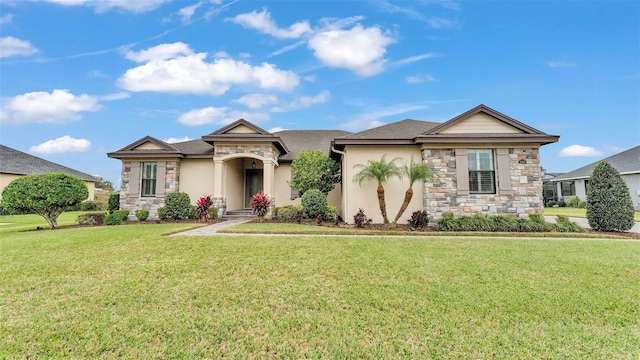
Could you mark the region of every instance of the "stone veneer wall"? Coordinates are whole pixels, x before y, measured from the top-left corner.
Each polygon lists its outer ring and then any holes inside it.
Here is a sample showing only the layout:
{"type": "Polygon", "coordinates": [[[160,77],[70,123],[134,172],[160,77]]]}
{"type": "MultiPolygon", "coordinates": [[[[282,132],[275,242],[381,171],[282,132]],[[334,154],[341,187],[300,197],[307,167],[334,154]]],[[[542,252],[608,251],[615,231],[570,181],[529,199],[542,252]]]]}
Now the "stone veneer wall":
{"type": "MultiPolygon", "coordinates": [[[[165,171],[164,194],[153,197],[140,197],[140,179],[131,179],[131,167],[132,161],[124,160],[122,166],[122,173],[120,197],[120,209],[126,210],[130,210],[129,220],[135,220],[135,210],[146,209],[150,211],[149,219],[158,219],[157,208],[164,206],[166,194],[170,192],[179,191],[179,185],[180,161],[165,161],[165,171]],[[138,181],[138,191],[134,194],[129,191],[131,181],[138,181]]],[[[156,194],[159,187],[162,184],[156,184],[156,194]]]]}
{"type": "Polygon", "coordinates": [[[486,194],[457,195],[457,189],[455,149],[423,149],[422,154],[423,163],[433,168],[440,176],[439,181],[425,183],[425,193],[424,206],[431,218],[436,219],[442,217],[442,212],[453,212],[456,216],[465,215],[472,215],[478,213],[491,215],[500,214],[509,214],[519,217],[526,217],[532,213],[542,213],[543,209],[542,186],[542,171],[539,158],[539,150],[535,148],[508,148],[510,168],[512,195],[486,194]]]}

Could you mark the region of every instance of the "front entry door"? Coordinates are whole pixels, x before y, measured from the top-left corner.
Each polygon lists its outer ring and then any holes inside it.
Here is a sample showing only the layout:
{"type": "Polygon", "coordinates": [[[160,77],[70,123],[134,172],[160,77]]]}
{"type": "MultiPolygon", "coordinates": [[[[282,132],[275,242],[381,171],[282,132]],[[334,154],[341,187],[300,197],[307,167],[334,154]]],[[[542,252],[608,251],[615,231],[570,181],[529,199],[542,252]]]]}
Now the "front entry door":
{"type": "Polygon", "coordinates": [[[263,171],[260,169],[246,169],[245,184],[245,208],[251,208],[251,199],[254,194],[263,191],[263,171]]]}

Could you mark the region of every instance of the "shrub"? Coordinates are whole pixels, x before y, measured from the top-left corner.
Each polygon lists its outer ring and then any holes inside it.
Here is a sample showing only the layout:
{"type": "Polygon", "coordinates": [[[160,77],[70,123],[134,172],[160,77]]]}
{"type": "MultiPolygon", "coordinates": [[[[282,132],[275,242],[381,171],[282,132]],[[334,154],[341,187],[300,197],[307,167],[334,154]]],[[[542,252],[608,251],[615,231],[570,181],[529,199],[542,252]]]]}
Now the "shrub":
{"type": "Polygon", "coordinates": [[[267,195],[263,192],[259,192],[254,194],[251,200],[251,204],[253,211],[258,217],[259,221],[263,221],[264,218],[269,211],[271,202],[267,195]]]}
{"type": "Polygon", "coordinates": [[[115,211],[120,209],[120,194],[118,193],[112,193],[109,195],[107,209],[109,213],[113,213],[115,211]]]}
{"type": "Polygon", "coordinates": [[[553,206],[557,205],[557,201],[553,200],[549,200],[548,202],[547,200],[546,207],[555,207],[553,206]]]}
{"type": "Polygon", "coordinates": [[[143,209],[138,209],[140,210],[136,210],[135,213],[136,218],[140,221],[146,221],[149,216],[149,210],[143,209]]]}
{"type": "Polygon", "coordinates": [[[96,202],[92,201],[85,201],[80,204],[80,211],[92,211],[99,210],[98,205],[96,202]]]}
{"type": "Polygon", "coordinates": [[[559,200],[557,203],[558,207],[566,207],[567,204],[566,203],[564,200],[559,200]]]}
{"type": "Polygon", "coordinates": [[[323,222],[324,218],[323,220],[323,215],[319,214],[316,217],[316,223],[319,225],[323,222]]]}
{"type": "Polygon", "coordinates": [[[481,231],[504,232],[546,232],[554,230],[553,224],[546,222],[541,214],[532,214],[527,218],[518,218],[507,215],[501,215],[489,216],[477,214],[472,216],[462,216],[455,218],[451,215],[445,216],[435,222],[435,228],[441,231],[481,231]]]}
{"type": "Polygon", "coordinates": [[[218,208],[212,207],[209,210],[209,219],[214,219],[214,220],[218,218],[219,210],[218,208]]]}
{"type": "Polygon", "coordinates": [[[555,230],[559,232],[570,232],[583,233],[587,231],[584,228],[576,223],[569,220],[567,216],[561,215],[556,216],[556,224],[554,224],[555,230]]]}
{"type": "Polygon", "coordinates": [[[580,201],[578,205],[578,208],[586,208],[587,206],[587,201],[580,201]]]}
{"type": "Polygon", "coordinates": [[[177,220],[188,219],[192,212],[189,195],[183,192],[172,192],[167,194],[165,201],[165,217],[168,219],[177,220]]]}
{"type": "Polygon", "coordinates": [[[196,212],[198,216],[199,220],[206,221],[210,218],[210,214],[209,210],[213,204],[213,202],[210,195],[206,195],[208,196],[200,197],[196,202],[196,212]]]}
{"type": "Polygon", "coordinates": [[[57,217],[68,207],[79,204],[88,197],[88,190],[86,185],[83,181],[76,177],[61,173],[49,173],[45,174],[33,174],[15,179],[8,184],[2,192],[2,198],[3,206],[14,212],[20,211],[26,213],[35,213],[45,218],[51,228],[57,228],[57,217]]]}
{"type": "Polygon", "coordinates": [[[516,217],[508,215],[496,215],[491,217],[493,225],[491,231],[496,232],[510,232],[517,231],[518,227],[518,220],[516,217]]]}
{"type": "Polygon", "coordinates": [[[199,216],[197,212],[197,207],[194,205],[190,205],[190,210],[187,219],[192,220],[198,220],[199,218],[199,216]]]}
{"type": "Polygon", "coordinates": [[[634,210],[630,192],[628,187],[618,171],[606,161],[601,161],[594,169],[591,175],[588,185],[588,194],[586,211],[589,224],[594,230],[603,231],[624,231],[629,229],[634,226],[634,210]]]}
{"type": "Polygon", "coordinates": [[[296,216],[298,212],[301,212],[301,207],[293,205],[288,205],[286,206],[282,206],[274,208],[274,219],[284,221],[292,221],[296,220],[296,216]]]}
{"type": "Polygon", "coordinates": [[[105,214],[103,213],[89,213],[85,214],[82,214],[77,217],[77,221],[79,225],[102,225],[104,222],[105,218],[105,214]]]}
{"type": "Polygon", "coordinates": [[[121,222],[129,220],[128,219],[128,218],[130,211],[128,210],[117,210],[113,212],[113,216],[114,214],[121,222]]]}
{"type": "Polygon", "coordinates": [[[424,210],[417,210],[412,213],[411,217],[408,221],[409,226],[412,231],[420,228],[424,228],[428,226],[429,221],[427,212],[424,210]]]}
{"type": "Polygon", "coordinates": [[[122,223],[122,219],[116,215],[115,211],[114,213],[108,214],[105,216],[104,221],[104,225],[121,225],[122,223]]]}
{"type": "Polygon", "coordinates": [[[166,212],[165,207],[159,207],[157,210],[157,214],[159,219],[162,220],[168,220],[166,212]]]}
{"type": "Polygon", "coordinates": [[[299,196],[303,196],[308,191],[312,189],[317,189],[326,195],[335,188],[335,184],[341,182],[341,174],[339,164],[329,157],[326,152],[318,150],[306,150],[299,153],[293,161],[291,167],[291,180],[289,184],[292,190],[296,191],[299,196]]]}
{"type": "Polygon", "coordinates": [[[365,215],[364,211],[361,207],[358,212],[354,217],[354,224],[356,228],[362,228],[366,225],[371,224],[372,220],[365,215]]]}
{"type": "Polygon", "coordinates": [[[570,199],[569,200],[566,204],[566,205],[570,207],[577,208],[579,204],[580,200],[578,197],[574,197],[570,199]]]}
{"type": "Polygon", "coordinates": [[[305,192],[302,196],[301,202],[303,214],[304,218],[315,219],[319,215],[323,215],[327,209],[327,201],[326,196],[320,191],[316,189],[310,189],[305,192]]]}
{"type": "Polygon", "coordinates": [[[338,212],[336,207],[332,205],[328,205],[323,216],[325,220],[330,221],[336,223],[338,222],[339,218],[338,212]]]}

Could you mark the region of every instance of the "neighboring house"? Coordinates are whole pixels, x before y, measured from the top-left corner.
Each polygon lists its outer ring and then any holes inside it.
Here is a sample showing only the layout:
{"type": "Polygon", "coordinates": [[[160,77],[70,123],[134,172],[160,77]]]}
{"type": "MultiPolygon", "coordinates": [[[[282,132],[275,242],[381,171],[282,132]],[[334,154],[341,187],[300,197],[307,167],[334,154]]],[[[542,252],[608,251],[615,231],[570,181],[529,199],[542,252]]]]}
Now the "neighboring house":
{"type": "Polygon", "coordinates": [[[567,200],[573,197],[577,197],[581,200],[586,200],[588,193],[587,186],[592,172],[596,165],[601,161],[606,161],[620,172],[630,191],[635,210],[640,211],[640,145],[609,157],[582,167],[567,173],[555,177],[552,181],[556,187],[557,193],[560,199],[567,200]]]}
{"type": "Polygon", "coordinates": [[[555,185],[552,181],[553,179],[562,174],[563,173],[545,173],[543,177],[543,195],[545,206],[548,201],[558,201],[558,194],[555,185]]]}
{"type": "MultiPolygon", "coordinates": [[[[539,146],[558,141],[558,136],[546,134],[485,106],[480,105],[444,123],[404,120],[353,134],[341,131],[319,130],[282,131],[270,133],[243,119],[237,121],[199,139],[172,144],[147,136],[107,156],[122,160],[121,208],[131,210],[146,208],[155,216],[158,207],[163,205],[166,194],[174,190],[188,193],[193,203],[202,195],[212,195],[222,215],[228,210],[248,208],[251,195],[262,190],[274,199],[276,206],[295,203],[288,182],[291,178],[291,162],[300,151],[307,149],[320,149],[342,164],[342,182],[328,196],[329,203],[337,206],[342,217],[349,223],[360,207],[376,222],[382,222],[376,195],[376,183],[372,181],[359,185],[353,181],[355,164],[366,164],[368,160],[378,160],[385,154],[391,159],[398,157],[405,163],[412,157],[435,169],[439,176],[437,182],[414,185],[414,196],[401,221],[406,221],[414,210],[425,209],[434,219],[449,211],[459,215],[477,213],[494,214],[505,213],[522,216],[543,211],[542,172],[539,156],[539,146]]],[[[402,203],[409,180],[392,179],[385,185],[388,213],[393,217],[402,203]]]]}
{"type": "Polygon", "coordinates": [[[94,200],[95,183],[97,179],[91,175],[72,169],[14,149],[0,144],[0,197],[3,189],[12,181],[17,178],[27,175],[34,174],[57,173],[63,173],[74,176],[82,180],[86,183],[89,194],[88,200],[94,200]]]}

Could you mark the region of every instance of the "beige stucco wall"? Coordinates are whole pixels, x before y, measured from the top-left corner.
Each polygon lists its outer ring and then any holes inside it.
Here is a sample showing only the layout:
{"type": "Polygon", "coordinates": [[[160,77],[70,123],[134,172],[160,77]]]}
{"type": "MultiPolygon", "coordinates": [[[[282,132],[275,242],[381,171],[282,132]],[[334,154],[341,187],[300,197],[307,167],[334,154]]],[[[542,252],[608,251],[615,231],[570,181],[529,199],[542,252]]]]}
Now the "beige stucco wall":
{"type": "Polygon", "coordinates": [[[162,149],[161,147],[153,143],[149,142],[146,142],[136,147],[135,150],[153,150],[162,149]]]}
{"type": "Polygon", "coordinates": [[[200,197],[213,194],[214,168],[214,164],[212,159],[183,159],[181,162],[180,167],[179,190],[188,194],[193,205],[200,197]]]}
{"type": "MultiPolygon", "coordinates": [[[[12,181],[18,178],[24,176],[22,175],[8,174],[2,173],[0,175],[0,200],[2,197],[2,192],[7,185],[12,181]]],[[[94,201],[95,186],[95,182],[85,181],[89,194],[87,200],[94,201]]]]}
{"type": "MultiPolygon", "coordinates": [[[[412,155],[416,162],[422,161],[420,147],[416,145],[398,146],[368,146],[350,145],[345,147],[343,159],[343,191],[342,216],[347,223],[353,223],[353,216],[358,212],[359,208],[363,208],[367,216],[373,219],[373,223],[382,223],[383,219],[379,209],[377,194],[377,182],[374,180],[363,182],[361,186],[352,180],[354,176],[359,170],[354,168],[354,164],[366,164],[368,160],[378,160],[387,153],[387,161],[400,156],[401,160],[397,162],[399,166],[410,161],[412,155]]],[[[408,187],[408,179],[400,180],[395,178],[384,184],[387,209],[387,215],[389,221],[393,221],[404,199],[404,194],[408,187]]],[[[423,210],[423,197],[424,191],[422,183],[415,183],[413,187],[413,197],[407,209],[397,223],[406,223],[413,211],[423,210]]]]}
{"type": "Polygon", "coordinates": [[[223,187],[226,200],[226,207],[227,211],[232,210],[244,209],[244,195],[245,159],[241,158],[237,159],[230,160],[225,163],[226,169],[225,173],[226,177],[224,181],[223,187]]]}
{"type": "Polygon", "coordinates": [[[493,133],[521,133],[523,132],[513,127],[486,114],[480,113],[471,117],[449,127],[440,132],[444,134],[449,133],[484,133],[488,134],[493,133]]]}
{"type": "MultiPolygon", "coordinates": [[[[291,179],[291,164],[280,164],[275,170],[275,187],[274,196],[276,200],[276,206],[295,205],[300,204],[301,200],[298,196],[295,200],[291,200],[291,190],[288,183],[291,179]]],[[[341,184],[337,184],[335,189],[330,192],[327,197],[327,201],[329,205],[332,205],[337,207],[341,216],[344,216],[340,213],[341,207],[341,184]]]]}

